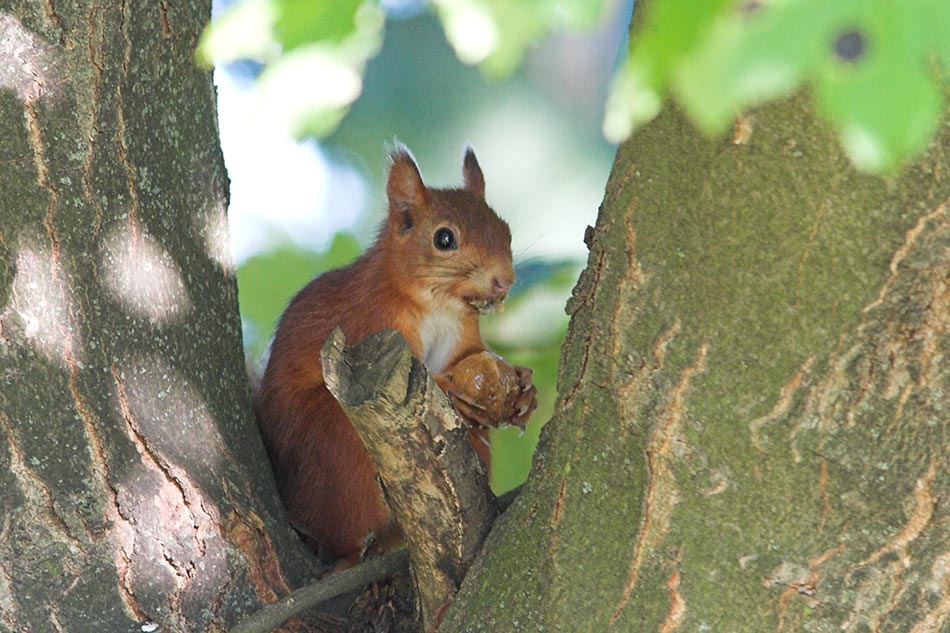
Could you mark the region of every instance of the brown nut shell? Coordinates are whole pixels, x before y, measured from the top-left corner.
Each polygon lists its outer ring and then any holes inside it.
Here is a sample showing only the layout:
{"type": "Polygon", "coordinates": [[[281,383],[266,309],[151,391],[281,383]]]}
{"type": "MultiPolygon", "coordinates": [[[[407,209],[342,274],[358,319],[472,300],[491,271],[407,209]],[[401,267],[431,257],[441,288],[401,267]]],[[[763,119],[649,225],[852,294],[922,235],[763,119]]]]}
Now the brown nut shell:
{"type": "Polygon", "coordinates": [[[514,416],[514,406],[520,390],[517,374],[513,366],[500,356],[487,351],[483,351],[466,357],[455,364],[447,374],[458,393],[465,400],[484,412],[485,417],[495,426],[508,422],[514,416]]]}

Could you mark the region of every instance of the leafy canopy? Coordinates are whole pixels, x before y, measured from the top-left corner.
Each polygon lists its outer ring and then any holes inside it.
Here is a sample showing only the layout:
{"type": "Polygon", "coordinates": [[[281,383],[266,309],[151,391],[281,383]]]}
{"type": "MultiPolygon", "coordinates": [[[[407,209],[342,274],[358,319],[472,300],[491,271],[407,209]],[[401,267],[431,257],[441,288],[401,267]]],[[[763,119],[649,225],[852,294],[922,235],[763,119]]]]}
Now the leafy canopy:
{"type": "MultiPolygon", "coordinates": [[[[616,143],[657,114],[666,96],[672,95],[700,127],[712,134],[723,131],[740,111],[808,86],[821,113],[836,129],[848,154],[860,168],[882,172],[923,151],[936,129],[944,107],[945,69],[950,61],[950,39],[944,32],[950,23],[950,0],[706,0],[702,2],[651,0],[644,8],[646,15],[616,73],[606,109],[603,132],[616,143]]],[[[376,1],[244,0],[216,21],[203,36],[198,54],[205,62],[256,59],[265,65],[259,81],[266,109],[284,116],[294,134],[331,134],[359,92],[365,63],[381,48],[384,14],[376,1]]],[[[502,76],[517,68],[530,45],[553,30],[593,26],[615,5],[605,0],[431,0],[430,7],[439,15],[448,39],[463,62],[480,65],[489,75],[502,76]]]]}
{"type": "MultiPolygon", "coordinates": [[[[197,58],[204,64],[250,59],[264,64],[257,87],[262,111],[282,119],[294,135],[328,136],[336,129],[352,102],[360,95],[365,63],[379,52],[383,39],[384,14],[378,1],[368,0],[244,0],[228,10],[205,30],[197,50],[197,58]]],[[[606,3],[602,0],[431,0],[431,8],[438,14],[448,39],[462,62],[480,65],[488,75],[499,77],[509,74],[519,66],[527,47],[551,31],[560,28],[591,26],[603,15],[606,3]]]]}

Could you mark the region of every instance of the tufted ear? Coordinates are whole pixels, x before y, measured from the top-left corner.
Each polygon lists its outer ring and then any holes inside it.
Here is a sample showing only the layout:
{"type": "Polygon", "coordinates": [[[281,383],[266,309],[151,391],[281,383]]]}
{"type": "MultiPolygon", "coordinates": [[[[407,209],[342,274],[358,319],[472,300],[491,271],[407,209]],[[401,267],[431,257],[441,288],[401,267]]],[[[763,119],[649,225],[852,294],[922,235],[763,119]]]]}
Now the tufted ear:
{"type": "Polygon", "coordinates": [[[391,163],[387,183],[387,194],[389,201],[390,217],[406,230],[410,229],[414,223],[414,211],[418,212],[427,205],[427,192],[418,168],[412,155],[405,146],[397,142],[390,154],[391,163]]]}
{"type": "Polygon", "coordinates": [[[463,163],[463,167],[464,189],[480,197],[484,197],[485,187],[484,177],[474,152],[470,145],[466,150],[463,163]]]}

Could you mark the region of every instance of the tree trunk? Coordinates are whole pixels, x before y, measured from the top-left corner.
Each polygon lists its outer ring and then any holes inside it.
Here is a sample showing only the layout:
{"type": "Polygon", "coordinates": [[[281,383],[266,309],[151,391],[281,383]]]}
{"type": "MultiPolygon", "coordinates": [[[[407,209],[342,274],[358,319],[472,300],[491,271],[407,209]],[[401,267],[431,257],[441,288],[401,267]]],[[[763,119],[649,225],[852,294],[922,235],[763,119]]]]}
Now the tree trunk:
{"type": "Polygon", "coordinates": [[[947,544],[948,504],[940,502],[950,483],[948,327],[950,323],[950,183],[943,172],[950,149],[950,129],[946,125],[926,156],[889,178],[860,175],[848,163],[831,131],[815,116],[810,99],[798,95],[748,114],[735,138],[705,139],[671,106],[619,148],[595,231],[589,232],[590,259],[567,308],[573,319],[562,354],[556,415],[545,428],[529,481],[512,508],[498,521],[439,632],[464,631],[947,631],[950,608],[950,548],[947,544]]]}
{"type": "Polygon", "coordinates": [[[195,67],[192,50],[209,15],[211,2],[11,0],[0,15],[0,333],[0,630],[131,631],[153,621],[164,631],[222,630],[265,602],[273,601],[308,574],[309,562],[285,524],[251,413],[243,361],[234,269],[229,253],[225,211],[227,182],[219,146],[210,73],[195,67]]]}

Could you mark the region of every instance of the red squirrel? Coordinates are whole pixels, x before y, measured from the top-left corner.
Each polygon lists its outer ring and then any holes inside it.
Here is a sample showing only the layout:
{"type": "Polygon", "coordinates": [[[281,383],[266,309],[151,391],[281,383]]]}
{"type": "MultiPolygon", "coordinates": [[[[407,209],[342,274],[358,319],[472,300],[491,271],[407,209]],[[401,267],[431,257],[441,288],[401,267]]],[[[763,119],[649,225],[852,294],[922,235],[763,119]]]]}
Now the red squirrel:
{"type": "MultiPolygon", "coordinates": [[[[397,329],[463,414],[478,416],[460,394],[454,393],[446,371],[457,361],[485,350],[477,318],[501,305],[515,280],[508,225],[485,203],[485,180],[473,150],[465,150],[462,189],[433,189],[425,186],[413,157],[404,146],[398,145],[390,154],[391,164],[387,180],[388,214],[373,245],[350,265],[318,275],[294,297],[279,321],[256,401],[258,420],[290,521],[323,554],[353,565],[360,558],[371,534],[375,546],[383,550],[402,539],[384,500],[371,460],[354,428],[325,386],[319,352],[331,331],[339,325],[349,346],[371,333],[387,328],[397,329]]],[[[521,393],[508,421],[522,425],[537,405],[529,368],[516,367],[521,393]]],[[[474,427],[471,444],[488,464],[487,432],[474,427]]]]}

